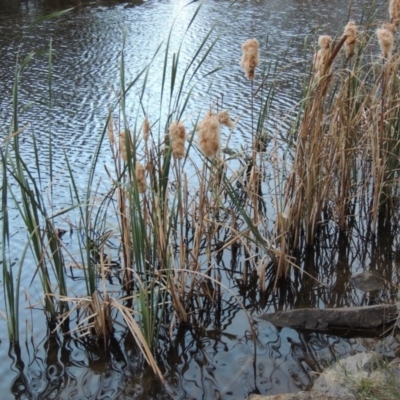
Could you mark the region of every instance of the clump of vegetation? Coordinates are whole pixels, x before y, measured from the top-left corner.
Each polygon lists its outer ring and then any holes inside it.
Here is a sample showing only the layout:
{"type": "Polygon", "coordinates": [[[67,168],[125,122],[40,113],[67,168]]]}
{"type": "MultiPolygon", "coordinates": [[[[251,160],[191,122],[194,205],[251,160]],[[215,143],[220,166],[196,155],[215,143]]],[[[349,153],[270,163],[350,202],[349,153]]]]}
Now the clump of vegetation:
{"type": "MultiPolygon", "coordinates": [[[[179,65],[180,50],[172,56],[168,44],[163,48],[165,60],[158,111],[147,110],[143,104],[147,75],[151,73],[151,63],[128,83],[122,71],[119,98],[110,112],[93,155],[85,192],[79,190],[76,177],[65,154],[70,181],[70,207],[54,212],[48,205],[38,180],[19,152],[19,137],[23,132],[18,119],[18,75],[29,62],[29,56],[17,69],[14,88],[14,118],[11,132],[1,148],[2,170],[2,199],[3,281],[10,340],[18,341],[18,288],[27,253],[31,250],[36,262],[35,276],[41,280],[44,299],[44,308],[52,329],[61,328],[70,334],[96,335],[105,346],[118,325],[128,328],[144,357],[162,380],[162,374],[154,358],[161,332],[167,336],[180,324],[198,324],[204,306],[216,307],[224,287],[215,263],[225,250],[242,254],[245,266],[238,281],[241,288],[246,288],[255,279],[261,292],[267,291],[266,281],[276,283],[296,267],[295,255],[298,250],[313,245],[327,225],[333,225],[342,233],[351,230],[355,218],[365,219],[368,232],[373,235],[397,217],[399,156],[399,54],[392,50],[393,35],[387,25],[377,31],[382,56],[370,61],[366,49],[376,48],[376,37],[350,21],[338,41],[326,35],[319,38],[320,49],[314,58],[312,73],[289,135],[294,139],[294,146],[286,151],[292,156],[292,163],[283,165],[280,155],[270,145],[271,139],[265,130],[271,91],[263,91],[266,80],[262,77],[260,86],[254,91],[255,72],[260,63],[259,42],[251,38],[242,45],[243,55],[240,63],[250,81],[251,145],[237,151],[230,149],[220,130],[229,128],[229,136],[240,121],[230,119],[235,113],[212,105],[194,117],[186,114],[188,101],[201,67],[206,66],[207,56],[215,43],[207,35],[187,66],[179,65]],[[27,242],[16,273],[6,251],[11,247],[8,211],[11,202],[17,207],[27,229],[27,242]],[[73,255],[63,244],[55,221],[73,213],[79,216],[79,243],[73,255]],[[274,169],[276,219],[272,227],[265,214],[264,187],[267,165],[274,169]],[[107,167],[110,184],[105,193],[100,194],[96,181],[100,150],[107,145],[110,149],[113,168],[107,167]],[[67,265],[79,268],[84,277],[87,293],[72,294],[68,286],[67,265]],[[129,116],[126,109],[126,95],[140,84],[138,115],[129,116]],[[111,275],[119,280],[119,290],[110,290],[106,281],[111,275]],[[258,95],[261,99],[261,110],[255,110],[254,100],[258,95]]],[[[34,141],[35,169],[41,171],[37,147],[34,141]]],[[[397,24],[397,9],[391,1],[392,24],[397,24]]],[[[122,53],[120,70],[124,71],[124,58],[122,53]]],[[[56,157],[50,152],[49,166],[56,157]]]]}

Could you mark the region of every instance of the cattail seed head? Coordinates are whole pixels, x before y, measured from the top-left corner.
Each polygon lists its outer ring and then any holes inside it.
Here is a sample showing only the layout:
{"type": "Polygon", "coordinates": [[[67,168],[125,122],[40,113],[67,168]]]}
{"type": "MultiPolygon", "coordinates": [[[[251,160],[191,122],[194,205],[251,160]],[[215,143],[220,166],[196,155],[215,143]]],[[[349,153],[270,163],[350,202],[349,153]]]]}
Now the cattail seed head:
{"type": "Polygon", "coordinates": [[[179,122],[175,121],[170,124],[169,130],[169,138],[171,142],[172,150],[172,155],[178,159],[182,158],[185,154],[185,143],[187,135],[185,126],[179,122]]]}
{"type": "Polygon", "coordinates": [[[137,185],[139,193],[144,193],[146,190],[145,167],[139,162],[137,162],[135,167],[135,171],[136,175],[137,185]]]}
{"type": "Polygon", "coordinates": [[[182,139],[178,138],[177,138],[173,140],[172,145],[172,154],[174,158],[179,159],[183,158],[185,154],[185,143],[182,139]]]}
{"type": "Polygon", "coordinates": [[[205,156],[210,158],[216,156],[219,151],[221,146],[220,131],[220,124],[216,115],[209,111],[200,123],[197,128],[198,132],[198,143],[202,151],[205,156]]]}
{"type": "MultiPolygon", "coordinates": [[[[120,155],[122,159],[126,162],[127,162],[128,158],[127,154],[126,135],[128,135],[130,141],[130,131],[128,130],[126,131],[121,131],[119,135],[119,145],[120,155]]],[[[131,156],[133,152],[133,146],[131,142],[130,143],[130,152],[131,156]]]]}
{"type": "Polygon", "coordinates": [[[113,144],[115,143],[114,128],[113,121],[111,118],[110,121],[108,125],[108,137],[111,144],[113,144]]]}
{"type": "Polygon", "coordinates": [[[383,28],[391,32],[393,34],[394,38],[397,32],[397,27],[394,23],[388,22],[383,25],[383,28]]]}
{"type": "Polygon", "coordinates": [[[240,65],[245,71],[245,75],[248,79],[253,80],[255,76],[255,69],[259,63],[259,42],[255,39],[249,39],[244,43],[242,45],[242,57],[240,65]]]}
{"type": "Polygon", "coordinates": [[[390,0],[389,5],[389,13],[391,20],[391,22],[395,24],[398,28],[400,24],[400,0],[390,0]]]}
{"type": "Polygon", "coordinates": [[[318,40],[318,43],[321,49],[328,50],[330,49],[332,44],[332,40],[331,36],[327,35],[321,35],[318,40]]]}
{"type": "Polygon", "coordinates": [[[221,124],[225,125],[229,128],[232,129],[235,127],[235,123],[231,120],[229,114],[227,110],[221,110],[217,115],[218,120],[220,123],[221,124]]]}
{"type": "Polygon", "coordinates": [[[353,57],[357,39],[357,27],[354,21],[349,21],[344,30],[344,36],[346,36],[345,45],[344,44],[346,56],[349,57],[353,57]]]}
{"type": "Polygon", "coordinates": [[[381,56],[386,59],[391,57],[393,46],[394,41],[394,37],[392,33],[388,30],[384,28],[380,28],[376,31],[381,51],[381,56]]]}
{"type": "Polygon", "coordinates": [[[315,77],[318,78],[325,74],[331,72],[326,70],[326,66],[330,56],[332,44],[332,38],[327,35],[323,35],[319,37],[318,43],[320,47],[318,51],[314,56],[314,68],[316,71],[315,77]]]}
{"type": "Polygon", "coordinates": [[[147,142],[150,132],[150,124],[148,118],[146,117],[143,122],[142,127],[143,137],[145,142],[147,142]]]}
{"type": "Polygon", "coordinates": [[[182,123],[175,121],[173,122],[172,122],[169,128],[169,135],[171,140],[180,139],[184,141],[186,140],[186,130],[185,126],[182,123]]]}

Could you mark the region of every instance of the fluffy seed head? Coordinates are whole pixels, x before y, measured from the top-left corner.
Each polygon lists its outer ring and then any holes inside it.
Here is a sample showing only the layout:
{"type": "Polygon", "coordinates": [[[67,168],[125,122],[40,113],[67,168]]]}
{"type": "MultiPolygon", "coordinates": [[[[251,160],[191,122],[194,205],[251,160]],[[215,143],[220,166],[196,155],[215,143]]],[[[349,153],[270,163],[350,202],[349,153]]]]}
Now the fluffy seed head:
{"type": "Polygon", "coordinates": [[[209,111],[200,123],[197,128],[198,132],[198,143],[202,151],[205,156],[210,158],[216,156],[219,151],[221,146],[220,131],[220,124],[216,115],[209,111]]]}
{"type": "Polygon", "coordinates": [[[110,121],[108,125],[108,137],[111,144],[113,144],[115,143],[114,128],[113,121],[111,118],[110,121]]]}
{"type": "Polygon", "coordinates": [[[315,77],[318,78],[325,73],[329,73],[329,71],[325,71],[327,62],[329,60],[332,43],[332,38],[327,35],[323,35],[319,37],[318,43],[321,49],[314,55],[314,68],[316,71],[315,77]]]}
{"type": "Polygon", "coordinates": [[[172,154],[174,158],[179,159],[183,158],[185,154],[185,144],[184,140],[180,139],[181,138],[177,138],[173,140],[172,145],[172,154]]]}
{"type": "Polygon", "coordinates": [[[388,22],[383,25],[383,28],[389,31],[394,35],[392,36],[395,36],[397,32],[397,27],[394,23],[388,22]]]}
{"type": "Polygon", "coordinates": [[[259,63],[259,42],[255,39],[249,39],[244,43],[242,45],[242,57],[240,65],[245,71],[245,75],[248,79],[253,80],[255,76],[255,69],[259,63]]]}
{"type": "Polygon", "coordinates": [[[185,126],[182,123],[176,121],[172,122],[169,128],[169,135],[171,140],[173,141],[176,139],[180,139],[183,141],[187,140],[186,139],[186,130],[185,126]]]}
{"type": "Polygon", "coordinates": [[[389,7],[389,13],[391,20],[391,22],[395,24],[398,28],[400,24],[400,0],[390,0],[389,7]]]}
{"type": "Polygon", "coordinates": [[[230,118],[229,114],[227,110],[221,110],[217,115],[218,120],[220,123],[221,124],[226,125],[228,128],[233,129],[235,125],[235,124],[230,118]]]}
{"type": "Polygon", "coordinates": [[[143,137],[146,142],[147,142],[150,132],[150,124],[148,118],[146,117],[143,122],[142,127],[143,137]]]}
{"type": "MultiPolygon", "coordinates": [[[[126,163],[128,158],[127,154],[126,137],[126,133],[130,139],[130,132],[128,129],[125,134],[125,131],[121,131],[119,135],[119,145],[120,155],[122,159],[123,159],[126,163]]],[[[133,146],[131,142],[130,143],[130,152],[131,156],[133,152],[133,146]]]]}
{"type": "Polygon", "coordinates": [[[392,52],[394,40],[393,34],[388,30],[384,28],[379,28],[376,33],[378,38],[380,47],[381,49],[381,56],[384,58],[390,58],[392,52]]]}
{"type": "Polygon", "coordinates": [[[349,21],[344,30],[344,36],[346,36],[345,45],[345,52],[347,57],[353,57],[357,39],[357,27],[354,21],[349,21]]]}
{"type": "Polygon", "coordinates": [[[139,162],[137,162],[135,168],[136,177],[138,189],[139,193],[144,193],[146,190],[145,167],[139,162]]]}
{"type": "Polygon", "coordinates": [[[172,154],[175,158],[179,159],[183,157],[185,153],[185,143],[187,135],[185,126],[179,122],[175,121],[170,124],[169,130],[169,138],[171,142],[172,150],[172,154]]]}
{"type": "Polygon", "coordinates": [[[321,35],[318,40],[318,43],[321,49],[329,50],[330,49],[332,44],[332,40],[331,36],[327,35],[321,35]]]}

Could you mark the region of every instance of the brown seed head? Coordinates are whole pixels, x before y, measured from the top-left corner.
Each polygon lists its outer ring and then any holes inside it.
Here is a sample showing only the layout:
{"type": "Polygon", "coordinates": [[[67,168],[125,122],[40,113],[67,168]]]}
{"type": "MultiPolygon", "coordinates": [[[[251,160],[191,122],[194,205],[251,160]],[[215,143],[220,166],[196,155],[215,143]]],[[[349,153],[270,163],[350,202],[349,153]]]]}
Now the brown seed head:
{"type": "Polygon", "coordinates": [[[172,154],[174,158],[179,159],[183,158],[185,154],[185,141],[179,138],[175,138],[172,143],[172,154]]]}
{"type": "Polygon", "coordinates": [[[332,40],[331,36],[327,35],[321,35],[318,40],[318,43],[321,49],[325,49],[326,50],[330,49],[332,44],[332,40]]]}
{"type": "Polygon", "coordinates": [[[139,193],[144,193],[146,190],[146,186],[145,169],[141,163],[137,161],[135,169],[137,184],[139,193]]]}
{"type": "Polygon", "coordinates": [[[182,123],[175,121],[176,122],[172,122],[169,128],[169,135],[171,140],[173,141],[176,139],[180,139],[183,141],[187,140],[186,139],[186,129],[184,125],[182,123]]]}
{"type": "Polygon", "coordinates": [[[389,7],[389,13],[391,20],[391,22],[395,24],[398,28],[400,24],[400,0],[390,0],[389,7]]]}
{"type": "Polygon", "coordinates": [[[205,156],[210,158],[216,156],[219,151],[221,146],[220,131],[220,124],[217,117],[213,113],[209,112],[204,118],[198,126],[198,143],[202,151],[205,156]]]}
{"type": "Polygon", "coordinates": [[[344,30],[344,36],[346,36],[345,45],[345,52],[347,57],[353,57],[357,39],[357,27],[354,21],[349,21],[344,30]]]}
{"type": "Polygon", "coordinates": [[[146,117],[143,122],[142,127],[143,137],[146,142],[147,142],[150,132],[150,124],[148,118],[146,117]]]}
{"type": "Polygon", "coordinates": [[[394,35],[392,36],[395,36],[397,32],[397,27],[394,23],[388,22],[383,25],[383,28],[389,31],[394,35]]]}
{"type": "Polygon", "coordinates": [[[110,143],[113,144],[115,143],[114,128],[113,120],[111,118],[110,121],[108,125],[108,135],[110,143]]]}
{"type": "Polygon", "coordinates": [[[388,30],[384,28],[380,28],[376,31],[381,51],[381,56],[384,58],[390,58],[392,53],[393,46],[394,40],[393,34],[388,30]]]}
{"type": "Polygon", "coordinates": [[[248,39],[242,46],[242,57],[240,65],[245,71],[245,75],[248,79],[253,80],[255,76],[255,69],[259,63],[259,42],[255,39],[248,39]]]}
{"type": "Polygon", "coordinates": [[[314,68],[316,71],[315,77],[318,78],[324,74],[330,72],[326,70],[326,65],[329,59],[331,51],[332,39],[329,35],[323,35],[319,37],[318,43],[321,49],[314,55],[314,68]]]}
{"type": "Polygon", "coordinates": [[[235,124],[230,118],[229,114],[227,110],[221,110],[217,115],[218,120],[220,123],[221,124],[226,125],[228,128],[233,129],[235,125],[235,124]]]}
{"type": "MultiPolygon", "coordinates": [[[[126,133],[128,136],[130,141],[130,132],[128,129],[125,134],[125,131],[121,131],[119,135],[119,145],[120,155],[122,159],[126,162],[127,162],[127,154],[126,137],[126,133]]],[[[130,152],[131,156],[133,152],[133,147],[131,142],[130,144],[130,152]]]]}

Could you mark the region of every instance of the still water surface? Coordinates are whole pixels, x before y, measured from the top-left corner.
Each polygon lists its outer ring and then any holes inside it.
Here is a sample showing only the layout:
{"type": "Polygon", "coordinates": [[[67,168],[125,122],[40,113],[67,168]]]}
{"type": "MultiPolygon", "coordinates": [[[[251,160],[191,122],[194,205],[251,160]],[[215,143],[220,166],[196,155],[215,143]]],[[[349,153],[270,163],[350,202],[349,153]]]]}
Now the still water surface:
{"type": "MultiPolygon", "coordinates": [[[[160,44],[166,40],[175,20],[171,38],[171,53],[177,50],[185,33],[180,63],[186,65],[214,23],[216,27],[211,39],[219,38],[202,71],[204,75],[221,66],[218,72],[198,81],[186,117],[189,124],[210,106],[218,102],[242,119],[229,145],[235,149],[250,141],[249,85],[239,67],[241,42],[255,36],[260,42],[261,68],[278,68],[274,78],[276,93],[265,129],[276,135],[288,128],[291,110],[296,106],[301,89],[302,76],[307,69],[315,40],[319,34],[339,35],[350,14],[358,23],[379,8],[379,3],[356,0],[350,10],[343,7],[344,1],[285,0],[275,1],[205,1],[190,30],[185,32],[198,5],[187,0],[111,1],[80,2],[76,1],[7,0],[0,3],[0,134],[2,139],[11,132],[12,90],[16,63],[34,50],[36,54],[20,76],[19,124],[28,128],[23,132],[21,150],[30,162],[33,134],[39,145],[41,159],[46,166],[49,134],[54,136],[54,152],[60,155],[60,162],[54,165],[53,200],[58,208],[63,205],[68,192],[63,154],[67,153],[73,170],[83,187],[94,147],[104,126],[109,107],[115,102],[119,88],[121,54],[124,42],[125,77],[129,82],[152,60],[160,44]],[[74,6],[67,15],[31,26],[39,17],[74,6]],[[50,96],[48,50],[53,49],[51,92],[50,96]]],[[[179,328],[174,339],[159,350],[160,366],[169,384],[168,389],[158,383],[139,355],[129,335],[122,334],[113,340],[107,353],[88,339],[63,338],[47,334],[40,310],[28,310],[24,307],[40,301],[40,288],[30,286],[32,271],[25,267],[21,285],[30,295],[21,312],[23,331],[20,351],[9,351],[5,325],[0,326],[0,399],[141,399],[163,398],[186,399],[242,399],[250,393],[274,394],[305,389],[311,385],[312,374],[341,356],[375,346],[374,342],[357,339],[346,340],[327,335],[299,333],[291,329],[278,329],[266,322],[257,323],[258,340],[254,349],[247,320],[229,292],[224,295],[220,307],[209,309],[199,328],[179,328]]],[[[351,275],[368,269],[378,270],[390,281],[398,269],[396,261],[385,262],[386,255],[394,247],[383,244],[372,252],[369,247],[357,241],[343,248],[324,249],[301,257],[299,263],[328,287],[323,287],[297,272],[290,284],[277,289],[276,293],[260,294],[257,290],[241,292],[231,278],[230,285],[254,317],[263,312],[302,306],[341,306],[390,300],[390,290],[382,290],[372,299],[347,283],[351,275]]],[[[158,115],[158,99],[164,59],[157,55],[153,60],[148,79],[144,105],[150,117],[158,115]]],[[[143,116],[136,100],[141,85],[126,101],[131,125],[143,116]]],[[[15,238],[24,233],[22,222],[15,219],[13,225],[15,238]]],[[[16,261],[21,250],[16,239],[13,256],[16,261]]],[[[100,164],[111,162],[105,149],[100,164]]],[[[229,276],[234,279],[236,271],[229,271],[229,276]]]]}

